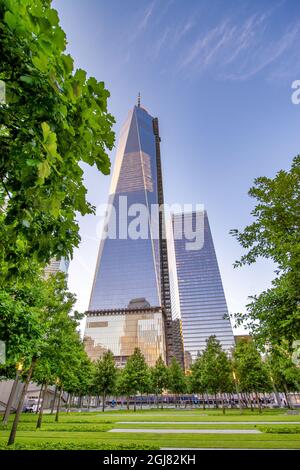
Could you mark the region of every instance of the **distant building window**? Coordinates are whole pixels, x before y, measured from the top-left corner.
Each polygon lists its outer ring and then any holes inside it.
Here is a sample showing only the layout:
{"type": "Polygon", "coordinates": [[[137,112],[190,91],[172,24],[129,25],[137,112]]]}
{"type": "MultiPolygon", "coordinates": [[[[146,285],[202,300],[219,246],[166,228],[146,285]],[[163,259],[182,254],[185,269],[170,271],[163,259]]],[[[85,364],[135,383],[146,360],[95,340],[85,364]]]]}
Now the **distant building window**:
{"type": "Polygon", "coordinates": [[[106,321],[99,321],[95,322],[89,322],[88,324],[88,328],[106,327],[108,326],[108,322],[106,321]]]}

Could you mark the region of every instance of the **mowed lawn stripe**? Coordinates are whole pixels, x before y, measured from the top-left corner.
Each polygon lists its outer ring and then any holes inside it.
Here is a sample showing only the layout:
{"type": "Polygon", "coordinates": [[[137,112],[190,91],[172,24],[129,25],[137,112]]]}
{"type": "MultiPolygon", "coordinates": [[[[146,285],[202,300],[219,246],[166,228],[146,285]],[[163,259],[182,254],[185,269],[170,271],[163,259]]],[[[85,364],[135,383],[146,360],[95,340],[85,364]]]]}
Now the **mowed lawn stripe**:
{"type": "Polygon", "coordinates": [[[300,424],[300,421],[229,421],[224,420],[220,421],[214,421],[210,423],[206,421],[118,421],[113,424],[145,424],[154,425],[158,424],[175,425],[209,425],[207,424],[216,425],[228,424],[231,425],[245,425],[268,424],[290,424],[294,425],[296,424],[300,424]]]}
{"type": "MultiPolygon", "coordinates": [[[[261,448],[281,448],[300,449],[300,435],[266,434],[253,434],[249,435],[241,434],[236,435],[228,434],[166,434],[138,433],[109,433],[105,432],[99,433],[94,432],[90,433],[86,432],[77,433],[57,432],[22,432],[20,431],[17,436],[17,443],[25,443],[33,440],[41,442],[57,441],[90,442],[112,445],[115,444],[125,444],[133,442],[143,444],[155,445],[159,447],[189,448],[193,447],[198,448],[261,448]]],[[[2,437],[2,442],[7,440],[8,432],[4,440],[2,437]]]]}
{"type": "MultiPolygon", "coordinates": [[[[231,434],[260,434],[262,431],[251,429],[246,430],[236,429],[173,429],[153,428],[150,433],[173,434],[231,434]]],[[[135,433],[137,429],[127,429],[129,428],[124,429],[116,428],[117,429],[112,429],[107,432],[112,433],[116,433],[120,432],[129,433],[135,433]]],[[[149,429],[140,428],[138,431],[140,433],[149,433],[149,429]]]]}

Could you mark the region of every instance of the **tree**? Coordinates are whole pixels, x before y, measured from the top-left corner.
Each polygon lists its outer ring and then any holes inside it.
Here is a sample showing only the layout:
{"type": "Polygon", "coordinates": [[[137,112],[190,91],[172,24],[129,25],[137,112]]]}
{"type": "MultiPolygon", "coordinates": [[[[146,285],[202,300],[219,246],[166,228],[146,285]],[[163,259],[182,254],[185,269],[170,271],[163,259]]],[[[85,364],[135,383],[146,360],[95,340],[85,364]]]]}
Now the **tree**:
{"type": "Polygon", "coordinates": [[[0,290],[0,310],[1,314],[0,331],[0,339],[6,344],[6,363],[5,368],[12,365],[16,365],[18,362],[22,362],[24,370],[30,363],[34,352],[38,351],[41,346],[48,325],[40,321],[43,305],[41,300],[42,290],[44,286],[39,282],[32,286],[26,285],[7,288],[6,291],[0,290]]]}
{"type": "MultiPolygon", "coordinates": [[[[266,363],[270,374],[270,378],[276,394],[277,395],[279,390],[285,394],[286,403],[289,408],[291,408],[288,393],[290,391],[300,391],[300,368],[294,363],[288,348],[285,348],[281,346],[273,346],[270,351],[268,351],[266,363]]],[[[278,400],[280,406],[280,399],[278,396],[278,400]]]]}
{"type": "MultiPolygon", "coordinates": [[[[272,387],[266,364],[262,360],[261,356],[253,341],[240,340],[233,351],[233,365],[239,384],[239,388],[241,391],[249,394],[253,393],[255,394],[260,413],[261,411],[261,405],[258,392],[263,392],[270,391],[272,387]]],[[[252,401],[250,398],[251,408],[252,410],[252,401]]]]}
{"type": "Polygon", "coordinates": [[[56,10],[52,9],[50,0],[0,0],[0,79],[6,84],[6,104],[0,104],[0,242],[0,286],[11,282],[11,277],[29,275],[34,262],[47,263],[53,257],[71,256],[74,245],[78,245],[79,237],[76,213],[86,214],[94,211],[93,207],[86,201],[86,189],[83,182],[83,172],[80,162],[95,166],[106,175],[110,172],[110,164],[106,151],[113,148],[114,136],[112,131],[113,117],[107,112],[107,100],[109,93],[101,82],[92,77],[87,78],[85,70],[74,70],[72,57],[65,53],[66,37],[60,26],[56,10]]]}
{"type": "Polygon", "coordinates": [[[217,394],[220,394],[221,398],[223,413],[225,413],[223,393],[232,391],[233,385],[231,371],[231,365],[226,353],[223,351],[220,343],[215,336],[210,336],[206,342],[206,347],[202,354],[201,362],[202,368],[202,372],[201,376],[202,382],[201,384],[203,389],[215,396],[215,404],[218,408],[217,398],[217,394]]]}
{"type": "Polygon", "coordinates": [[[176,407],[178,403],[178,395],[184,393],[186,390],[187,385],[186,380],[183,369],[174,356],[169,367],[169,390],[173,393],[175,394],[176,400],[176,407]]]}
{"type": "Polygon", "coordinates": [[[119,379],[119,389],[122,394],[124,393],[127,397],[127,407],[129,410],[129,399],[130,395],[134,395],[134,411],[136,411],[136,396],[138,392],[142,393],[146,391],[148,387],[149,379],[149,370],[144,357],[139,348],[135,348],[133,355],[129,357],[119,379]]]}
{"type": "MultiPolygon", "coordinates": [[[[44,317],[45,306],[49,299],[48,292],[48,283],[39,276],[36,275],[34,283],[26,282],[17,282],[13,285],[6,285],[6,291],[0,289],[0,311],[1,315],[0,330],[0,339],[6,343],[6,362],[5,366],[1,368],[3,377],[11,378],[11,369],[17,368],[18,372],[16,378],[19,382],[20,378],[25,384],[23,388],[28,385],[27,380],[28,374],[32,375],[33,369],[33,362],[35,364],[45,341],[49,324],[44,317]]],[[[7,405],[4,418],[4,423],[7,421],[10,411],[12,400],[10,399],[7,405]]],[[[16,423],[18,420],[19,413],[16,413],[16,423]]],[[[22,404],[20,399],[20,413],[22,409],[22,404]]]]}
{"type": "Polygon", "coordinates": [[[191,366],[190,371],[191,369],[191,374],[189,377],[189,386],[191,393],[201,394],[202,396],[203,409],[205,409],[205,404],[204,393],[206,392],[204,380],[203,382],[203,359],[202,354],[199,354],[194,362],[191,366]]]}
{"type": "Polygon", "coordinates": [[[293,342],[300,337],[300,310],[299,306],[300,290],[300,154],[294,158],[290,171],[279,171],[273,179],[263,177],[257,178],[249,192],[250,196],[256,199],[257,204],[252,212],[255,221],[242,231],[232,230],[231,232],[247,252],[235,263],[235,267],[253,263],[260,257],[271,259],[277,266],[275,279],[271,288],[257,296],[251,297],[252,302],[248,304],[246,312],[235,315],[237,325],[246,324],[252,335],[262,348],[267,344],[275,345],[287,343],[291,352],[293,342]]]}
{"type": "MultiPolygon", "coordinates": [[[[59,282],[63,281],[62,274],[58,274],[50,279],[55,287],[55,297],[51,307],[48,311],[51,317],[51,321],[47,333],[47,338],[41,351],[39,359],[33,373],[33,380],[43,386],[43,391],[41,405],[37,425],[39,429],[42,423],[44,400],[48,386],[56,384],[59,389],[59,397],[55,421],[59,420],[59,413],[60,397],[63,389],[68,391],[72,390],[77,382],[76,378],[82,374],[85,369],[85,362],[87,367],[89,367],[90,362],[84,350],[83,344],[77,330],[81,316],[76,312],[71,316],[70,311],[75,300],[66,290],[66,285],[59,282]],[[64,294],[68,297],[64,300],[64,294]]],[[[91,370],[89,370],[90,383],[92,376],[91,370]]]]}
{"type": "Polygon", "coordinates": [[[105,400],[106,396],[110,395],[115,391],[116,383],[116,368],[115,364],[114,357],[111,351],[104,352],[103,358],[98,360],[95,366],[94,380],[93,380],[95,388],[98,394],[102,394],[102,410],[104,413],[105,405],[105,400]]]}
{"type": "MultiPolygon", "coordinates": [[[[1,309],[3,313],[3,320],[0,325],[0,338],[7,342],[7,364],[14,364],[18,361],[22,361],[24,386],[18,406],[9,440],[9,445],[14,442],[19,419],[28,385],[32,378],[38,382],[44,385],[44,396],[49,385],[59,380],[61,393],[64,383],[68,381],[72,373],[78,374],[78,366],[82,356],[87,359],[80,336],[77,331],[78,321],[82,316],[75,312],[72,316],[70,313],[76,298],[68,292],[66,280],[64,274],[59,273],[55,276],[51,276],[47,279],[37,277],[34,285],[24,284],[10,289],[11,299],[8,293],[2,300],[1,309]],[[9,311],[10,307],[19,309],[9,311]]],[[[38,421],[38,428],[41,424],[43,407],[38,421]]],[[[59,404],[56,417],[58,421],[59,404]]]]}
{"type": "MultiPolygon", "coordinates": [[[[154,367],[152,368],[150,373],[151,375],[151,387],[154,391],[157,397],[160,395],[161,397],[161,406],[163,409],[163,403],[162,396],[163,390],[168,388],[169,382],[169,372],[167,367],[161,356],[159,356],[154,367]]],[[[157,399],[157,406],[158,404],[158,398],[157,399]]]]}
{"type": "Polygon", "coordinates": [[[78,380],[74,380],[73,374],[69,379],[68,377],[67,387],[66,389],[78,395],[80,400],[79,405],[82,406],[82,398],[85,396],[91,397],[90,396],[94,391],[94,384],[93,382],[95,365],[91,361],[83,348],[83,344],[81,342],[81,355],[79,356],[79,360],[75,370],[76,378],[78,380]]]}

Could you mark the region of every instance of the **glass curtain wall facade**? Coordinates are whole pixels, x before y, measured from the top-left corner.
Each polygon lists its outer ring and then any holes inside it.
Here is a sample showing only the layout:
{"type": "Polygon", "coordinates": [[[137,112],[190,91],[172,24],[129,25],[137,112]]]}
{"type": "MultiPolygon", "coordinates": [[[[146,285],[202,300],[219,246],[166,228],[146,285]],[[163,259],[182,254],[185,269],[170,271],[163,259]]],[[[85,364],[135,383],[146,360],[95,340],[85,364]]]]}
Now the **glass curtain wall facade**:
{"type": "Polygon", "coordinates": [[[189,368],[190,364],[205,347],[207,338],[212,335],[216,336],[225,351],[230,351],[234,343],[234,339],[230,319],[224,319],[224,315],[228,314],[228,310],[210,228],[207,214],[205,210],[203,214],[199,214],[197,230],[202,231],[203,245],[199,250],[188,250],[186,242],[191,242],[184,237],[184,219],[196,231],[196,212],[175,214],[172,215],[172,223],[174,238],[174,246],[176,273],[176,282],[172,287],[173,294],[172,298],[178,305],[176,309],[180,310],[186,367],[189,368]],[[178,229],[183,235],[181,239],[177,234],[178,229]]]}
{"type": "MultiPolygon", "coordinates": [[[[152,117],[146,110],[139,106],[135,106],[129,113],[121,132],[112,179],[109,197],[109,204],[113,207],[107,220],[110,227],[111,217],[115,218],[116,237],[110,236],[101,240],[89,307],[88,316],[100,311],[104,312],[113,309],[127,309],[130,315],[130,304],[137,299],[141,299],[150,307],[161,307],[161,315],[165,316],[166,350],[162,356],[172,357],[172,329],[171,306],[169,288],[167,251],[162,241],[162,235],[164,228],[164,216],[159,215],[158,226],[158,234],[154,235],[150,217],[152,205],[163,204],[162,181],[160,155],[160,140],[157,119],[152,117]],[[137,216],[139,209],[137,203],[147,210],[147,234],[143,233],[142,237],[133,238],[127,234],[137,216]]],[[[109,347],[109,340],[104,336],[109,332],[95,327],[94,329],[87,328],[86,335],[90,337],[100,346],[109,347]]],[[[113,329],[109,334],[114,336],[113,341],[121,346],[121,337],[117,329],[113,329]]],[[[121,352],[114,346],[117,356],[121,352]]],[[[149,339],[149,348],[153,347],[149,339]]],[[[152,331],[154,323],[150,322],[152,331]]]]}
{"type": "Polygon", "coordinates": [[[141,308],[134,310],[115,310],[97,313],[94,315],[88,315],[85,333],[85,348],[89,356],[93,360],[97,360],[108,348],[114,355],[115,361],[118,366],[122,367],[126,364],[127,358],[133,354],[135,348],[139,348],[143,354],[148,365],[153,367],[156,361],[159,356],[165,357],[165,331],[164,316],[159,308],[141,308]]]}
{"type": "Polygon", "coordinates": [[[109,203],[113,206],[116,217],[116,238],[105,238],[101,243],[93,286],[90,301],[89,310],[99,310],[117,308],[126,308],[130,301],[135,298],[145,298],[151,306],[161,306],[160,279],[160,264],[158,244],[158,240],[153,240],[150,234],[150,219],[148,227],[148,235],[146,239],[132,239],[128,237],[126,232],[120,234],[120,226],[126,230],[137,215],[128,216],[127,209],[133,204],[140,204],[147,208],[154,203],[158,204],[156,156],[155,141],[152,123],[153,119],[146,111],[139,107],[135,107],[129,114],[121,132],[116,158],[109,198],[109,203]]]}

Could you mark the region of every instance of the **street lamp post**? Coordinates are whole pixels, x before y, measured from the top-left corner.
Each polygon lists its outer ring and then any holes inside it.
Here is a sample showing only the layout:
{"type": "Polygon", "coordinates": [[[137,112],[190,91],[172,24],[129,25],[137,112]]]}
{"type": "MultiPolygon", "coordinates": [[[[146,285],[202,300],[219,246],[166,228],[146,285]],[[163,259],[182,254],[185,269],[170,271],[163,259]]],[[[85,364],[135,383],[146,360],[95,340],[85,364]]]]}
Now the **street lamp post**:
{"type": "Polygon", "coordinates": [[[240,398],[240,396],[238,388],[238,383],[237,378],[234,370],[232,373],[235,385],[237,395],[238,399],[239,407],[241,415],[242,413],[242,406],[240,398]]]}
{"type": "Polygon", "coordinates": [[[5,411],[2,422],[3,425],[6,425],[11,411],[12,405],[16,395],[18,385],[21,372],[22,372],[23,366],[22,362],[18,362],[16,365],[16,374],[12,387],[5,411]]]}

